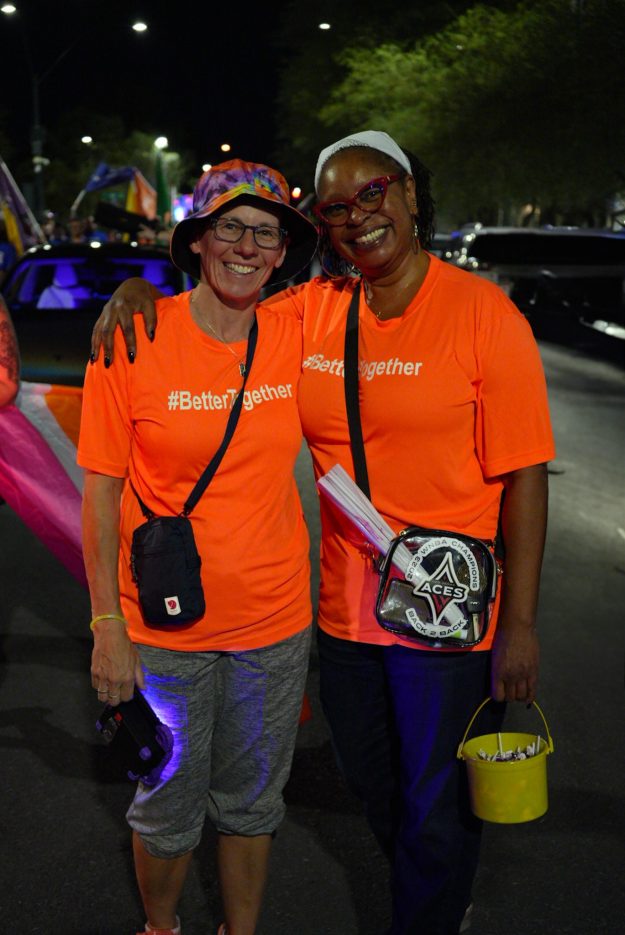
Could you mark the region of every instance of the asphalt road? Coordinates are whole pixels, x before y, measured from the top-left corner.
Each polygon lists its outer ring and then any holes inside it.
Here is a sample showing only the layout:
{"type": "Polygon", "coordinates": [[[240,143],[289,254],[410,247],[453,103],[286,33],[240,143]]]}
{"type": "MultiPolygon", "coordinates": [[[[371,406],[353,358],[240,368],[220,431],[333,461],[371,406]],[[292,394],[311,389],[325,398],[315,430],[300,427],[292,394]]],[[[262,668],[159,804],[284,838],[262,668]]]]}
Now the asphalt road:
{"type": "MultiPolygon", "coordinates": [[[[543,819],[525,825],[486,825],[483,858],[475,890],[474,934],[485,935],[621,935],[625,930],[625,803],[623,776],[623,611],[625,596],[625,371],[617,363],[542,343],[558,449],[552,468],[550,522],[541,600],[542,672],[539,696],[556,748],[548,763],[550,807],[543,819]]],[[[5,506],[0,508],[0,757],[2,776],[0,811],[0,911],[3,929],[15,935],[130,935],[140,929],[143,917],[134,886],[125,811],[133,786],[111,774],[93,725],[99,709],[88,682],[90,646],[88,596],[5,506]]],[[[274,846],[271,878],[258,935],[381,935],[388,920],[386,869],[356,804],[347,794],[336,771],[318,701],[316,656],[313,652],[308,689],[314,717],[301,728],[288,794],[288,815],[274,846]]],[[[208,828],[193,865],[181,909],[185,935],[213,935],[220,920],[211,832],[208,828]]],[[[304,452],[298,469],[316,550],[318,529],[308,456],[304,452]]],[[[533,713],[520,706],[509,714],[509,729],[534,730],[533,713]]]]}

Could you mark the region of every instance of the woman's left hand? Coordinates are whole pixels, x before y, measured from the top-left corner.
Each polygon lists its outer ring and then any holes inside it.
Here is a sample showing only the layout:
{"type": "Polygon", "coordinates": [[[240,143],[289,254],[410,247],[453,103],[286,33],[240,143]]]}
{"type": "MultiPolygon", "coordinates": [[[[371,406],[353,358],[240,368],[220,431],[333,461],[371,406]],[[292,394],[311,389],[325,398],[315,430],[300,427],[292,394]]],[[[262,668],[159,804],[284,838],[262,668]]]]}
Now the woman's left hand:
{"type": "Polygon", "coordinates": [[[491,695],[495,701],[520,701],[530,703],[535,700],[539,663],[539,646],[537,633],[534,627],[507,627],[502,619],[493,642],[491,677],[491,695]]]}
{"type": "Polygon", "coordinates": [[[500,614],[492,650],[491,693],[494,700],[532,702],[535,698],[538,677],[539,647],[536,629],[536,614],[540,573],[545,536],[547,509],[547,465],[540,464],[510,472],[504,477],[505,493],[501,518],[505,548],[500,614]]]}

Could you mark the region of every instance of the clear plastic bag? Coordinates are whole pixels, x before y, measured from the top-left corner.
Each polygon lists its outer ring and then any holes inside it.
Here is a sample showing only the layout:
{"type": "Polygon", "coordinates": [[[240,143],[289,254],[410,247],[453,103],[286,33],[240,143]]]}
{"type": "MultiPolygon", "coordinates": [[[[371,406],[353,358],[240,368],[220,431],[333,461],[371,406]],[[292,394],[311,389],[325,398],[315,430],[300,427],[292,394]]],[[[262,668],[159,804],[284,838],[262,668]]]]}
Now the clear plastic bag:
{"type": "Polygon", "coordinates": [[[468,648],[480,642],[486,634],[496,593],[498,570],[494,554],[494,543],[453,532],[411,526],[393,540],[388,551],[379,564],[380,582],[376,606],[376,618],[383,628],[406,639],[431,647],[468,648]],[[393,557],[399,547],[408,548],[412,558],[404,575],[399,572],[393,557]]]}

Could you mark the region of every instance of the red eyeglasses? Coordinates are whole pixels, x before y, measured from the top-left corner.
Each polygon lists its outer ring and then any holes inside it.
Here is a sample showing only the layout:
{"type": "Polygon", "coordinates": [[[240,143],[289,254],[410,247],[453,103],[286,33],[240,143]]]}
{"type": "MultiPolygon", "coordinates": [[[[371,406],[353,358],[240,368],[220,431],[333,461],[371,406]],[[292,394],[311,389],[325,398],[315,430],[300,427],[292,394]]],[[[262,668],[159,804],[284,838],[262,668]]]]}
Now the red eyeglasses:
{"type": "Polygon", "coordinates": [[[313,207],[313,213],[322,221],[332,226],[340,226],[346,223],[354,206],[365,213],[372,213],[379,209],[384,202],[389,185],[403,177],[397,174],[373,178],[360,188],[352,198],[343,202],[328,201],[319,203],[313,207]]]}

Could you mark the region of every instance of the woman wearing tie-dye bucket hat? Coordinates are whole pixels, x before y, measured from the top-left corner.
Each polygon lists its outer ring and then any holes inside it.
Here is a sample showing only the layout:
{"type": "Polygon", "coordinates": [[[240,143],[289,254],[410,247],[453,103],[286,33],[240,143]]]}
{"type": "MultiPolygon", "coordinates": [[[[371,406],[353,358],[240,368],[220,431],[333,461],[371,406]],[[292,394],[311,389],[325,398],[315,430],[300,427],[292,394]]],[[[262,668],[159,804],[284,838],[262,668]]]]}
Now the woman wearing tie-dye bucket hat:
{"type": "Polygon", "coordinates": [[[207,815],[218,833],[218,864],[225,919],[220,935],[253,935],[261,904],[271,840],[284,815],[283,788],[289,775],[307,670],[311,624],[308,537],[292,470],[302,441],[296,396],[301,367],[301,325],[293,317],[258,306],[261,288],[288,264],[289,251],[299,249],[311,259],[317,240],[316,228],[289,205],[289,189],[282,175],[267,166],[234,160],[206,171],[195,188],[193,213],[175,228],[170,246],[174,263],[199,281],[192,291],[158,301],[159,337],[148,354],[148,335],[140,335],[137,362],[125,360],[111,369],[105,359],[87,369],[78,460],[86,470],[84,504],[84,552],[92,603],[94,643],[91,681],[100,701],[113,705],[131,698],[136,683],[174,735],[173,757],[153,783],[140,782],[127,817],[132,828],[135,869],[147,917],[144,933],[179,935],[181,927],[176,911],[189,864],[207,815]],[[240,416],[218,469],[189,517],[200,557],[206,612],[182,625],[176,625],[177,601],[167,598],[172,615],[165,625],[157,624],[142,610],[130,562],[133,531],[143,523],[142,508],[157,516],[177,516],[223,439],[236,398],[243,399],[240,416]]]}

